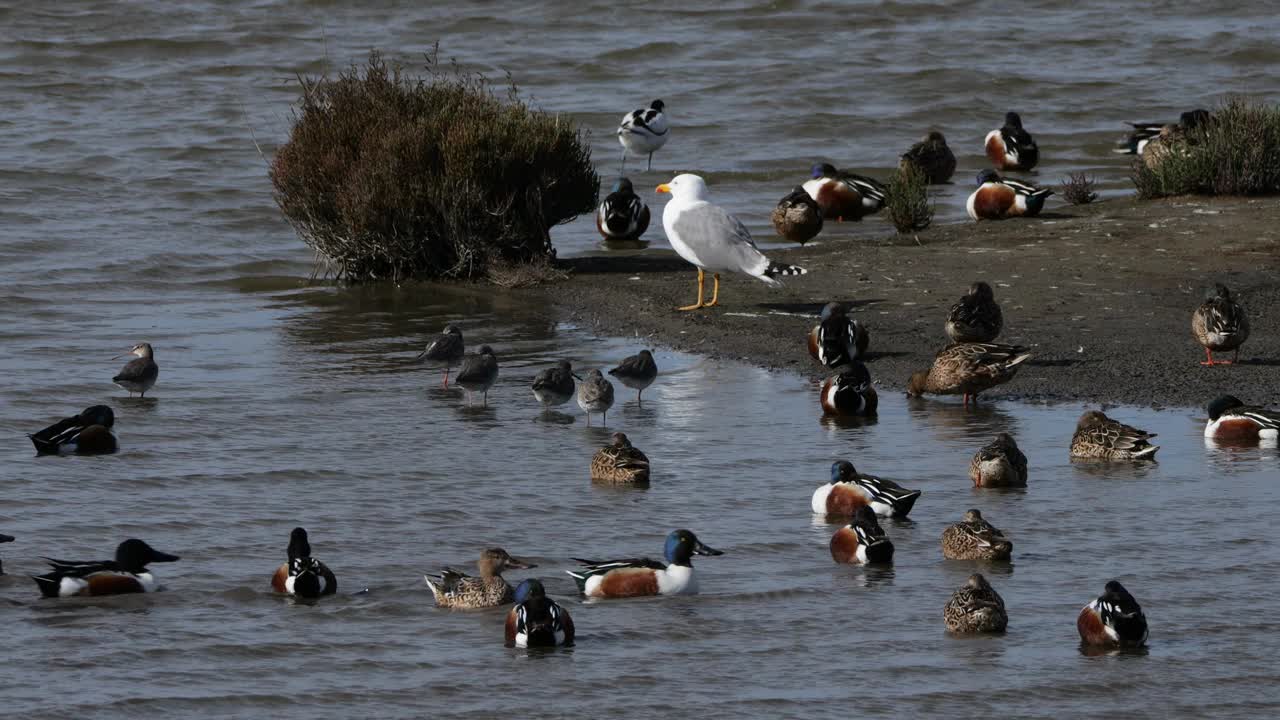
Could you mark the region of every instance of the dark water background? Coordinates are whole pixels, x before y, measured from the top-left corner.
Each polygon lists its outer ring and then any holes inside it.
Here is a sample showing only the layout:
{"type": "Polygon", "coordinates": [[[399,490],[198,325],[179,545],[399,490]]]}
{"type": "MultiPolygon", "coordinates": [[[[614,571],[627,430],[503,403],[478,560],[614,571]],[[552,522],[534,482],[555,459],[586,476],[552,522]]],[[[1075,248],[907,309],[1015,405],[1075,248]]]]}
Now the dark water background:
{"type": "MultiPolygon", "coordinates": [[[[1044,149],[1038,182],[1086,169],[1107,193],[1127,192],[1126,160],[1109,152],[1126,119],[1164,119],[1232,92],[1273,93],[1279,22],[1268,6],[1160,4],[1144,14],[1116,4],[999,3],[731,3],[643,9],[618,4],[252,4],[86,3],[0,7],[0,329],[5,387],[0,397],[0,530],[20,539],[0,548],[8,576],[0,581],[9,652],[0,669],[0,713],[7,717],[131,717],[160,711],[184,717],[493,717],[508,714],[646,717],[673,712],[699,717],[896,716],[987,713],[1050,718],[1091,715],[1260,717],[1276,712],[1277,653],[1276,450],[1206,448],[1200,411],[1115,409],[1113,415],[1161,433],[1160,463],[1138,467],[1071,466],[1065,449],[1078,408],[997,404],[977,412],[886,396],[880,423],[860,428],[821,424],[814,389],[793,376],[659,352],[664,373],[642,411],[630,399],[609,417],[654,459],[655,484],[645,493],[591,487],[585,467],[608,431],[586,428],[580,414],[542,422],[527,387],[536,370],[563,356],[582,367],[607,366],[641,346],[638,340],[597,338],[485,289],[308,287],[312,259],[276,211],[254,137],[267,151],[287,134],[296,76],[342,67],[374,47],[413,63],[439,39],[443,55],[487,72],[507,67],[539,104],[588,126],[607,183],[619,155],[612,131],[622,113],[662,96],[672,115],[673,139],[636,183],[646,189],[680,169],[706,173],[716,194],[767,243],[767,211],[820,158],[883,177],[909,143],[931,126],[944,130],[960,156],[961,174],[938,194],[939,220],[958,219],[984,133],[1017,108],[1044,149]],[[536,561],[551,593],[568,602],[582,634],[576,651],[530,655],[501,648],[501,612],[437,612],[419,576],[496,544],[536,561]],[[826,551],[831,528],[810,517],[807,498],[836,457],[926,491],[909,522],[888,525],[899,554],[892,571],[834,567],[826,551]],[[702,597],[579,605],[563,572],[571,556],[655,554],[672,528],[689,527],[726,556],[697,561],[702,597]],[[974,566],[941,560],[937,537],[970,506],[979,507],[1016,542],[1013,566],[984,568],[1011,608],[1008,636],[960,641],[942,633],[941,606],[974,566]],[[105,600],[40,602],[26,574],[40,571],[39,557],[100,558],[131,535],[184,558],[155,568],[172,593],[105,600]],[[488,409],[470,409],[408,359],[448,320],[497,350],[504,368],[488,409]],[[1116,576],[1143,602],[1153,626],[1149,655],[1089,658],[1076,649],[1074,613],[1116,576]],[[115,406],[123,451],[114,457],[34,459],[24,434],[98,401],[115,406]],[[314,550],[338,572],[344,593],[312,608],[271,597],[266,584],[296,523],[311,528],[314,550]],[[964,473],[970,454],[999,430],[1013,431],[1032,460],[1031,486],[1024,492],[973,492],[964,473]],[[108,381],[122,362],[107,360],[142,339],[155,344],[162,377],[150,398],[130,401],[108,381]]],[[[594,227],[584,219],[553,234],[564,254],[595,249],[594,227]]],[[[839,233],[883,234],[881,219],[839,233]]]]}

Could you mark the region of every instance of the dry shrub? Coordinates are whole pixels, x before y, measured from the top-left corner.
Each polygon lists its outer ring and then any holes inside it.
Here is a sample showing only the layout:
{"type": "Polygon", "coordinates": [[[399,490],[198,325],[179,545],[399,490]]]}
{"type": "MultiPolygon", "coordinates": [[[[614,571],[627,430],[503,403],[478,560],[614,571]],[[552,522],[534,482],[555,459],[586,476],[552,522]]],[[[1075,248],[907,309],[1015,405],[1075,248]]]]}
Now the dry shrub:
{"type": "Polygon", "coordinates": [[[1193,194],[1206,195],[1260,195],[1280,192],[1280,107],[1242,98],[1231,98],[1214,112],[1211,120],[1199,126],[1181,131],[1170,140],[1157,162],[1147,163],[1137,160],[1132,175],[1139,197],[1146,198],[1193,194]]]}
{"type": "Polygon", "coordinates": [[[928,202],[928,175],[913,165],[908,164],[894,172],[887,184],[885,195],[885,211],[890,221],[900,233],[922,230],[930,226],[935,208],[928,202]]]}
{"type": "Polygon", "coordinates": [[[569,271],[558,268],[548,257],[536,261],[514,264],[504,263],[490,263],[487,272],[487,279],[497,286],[509,289],[529,287],[566,280],[570,277],[569,271]]]}
{"type": "Polygon", "coordinates": [[[572,123],[527,106],[512,83],[502,99],[484,78],[463,73],[455,66],[443,69],[429,56],[426,77],[409,77],[398,64],[387,65],[375,51],[363,66],[353,66],[336,77],[301,78],[302,97],[288,141],[278,149],[269,167],[276,202],[305,243],[317,251],[342,280],[357,281],[384,279],[485,277],[490,264],[515,265],[554,259],[549,228],[594,210],[599,185],[586,139],[572,123]]]}
{"type": "Polygon", "coordinates": [[[1093,190],[1095,182],[1084,172],[1078,173],[1069,173],[1062,183],[1061,188],[1061,196],[1072,205],[1081,205],[1091,203],[1097,199],[1099,195],[1093,190]]]}

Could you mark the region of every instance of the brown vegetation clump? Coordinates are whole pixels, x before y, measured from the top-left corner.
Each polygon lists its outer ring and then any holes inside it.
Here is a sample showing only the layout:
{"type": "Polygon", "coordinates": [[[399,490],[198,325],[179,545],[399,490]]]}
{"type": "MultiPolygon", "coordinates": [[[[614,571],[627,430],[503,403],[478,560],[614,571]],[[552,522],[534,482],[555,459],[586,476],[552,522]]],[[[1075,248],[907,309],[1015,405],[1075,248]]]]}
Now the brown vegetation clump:
{"type": "Polygon", "coordinates": [[[497,97],[487,79],[452,68],[441,69],[430,56],[425,77],[412,78],[374,52],[363,66],[354,66],[335,77],[301,78],[302,97],[288,141],[278,149],[269,166],[275,200],[300,237],[328,263],[338,277],[349,281],[419,278],[485,278],[491,265],[509,266],[554,259],[549,228],[594,210],[599,185],[586,139],[572,123],[527,106],[511,84],[505,98],[497,97]]]}
{"type": "Polygon", "coordinates": [[[928,196],[929,179],[927,174],[914,165],[906,164],[894,172],[887,184],[885,195],[885,211],[890,221],[900,233],[922,230],[930,226],[935,208],[929,203],[928,196]]]}
{"type": "Polygon", "coordinates": [[[1280,192],[1280,106],[1234,97],[1220,107],[1208,120],[1193,127],[1176,126],[1168,128],[1144,150],[1144,161],[1135,162],[1132,177],[1140,197],[1147,198],[1192,194],[1205,195],[1262,195],[1280,192]]]}
{"type": "Polygon", "coordinates": [[[1094,180],[1085,173],[1069,173],[1062,183],[1061,194],[1066,201],[1073,205],[1080,205],[1092,203],[1098,198],[1098,193],[1094,192],[1094,180]]]}

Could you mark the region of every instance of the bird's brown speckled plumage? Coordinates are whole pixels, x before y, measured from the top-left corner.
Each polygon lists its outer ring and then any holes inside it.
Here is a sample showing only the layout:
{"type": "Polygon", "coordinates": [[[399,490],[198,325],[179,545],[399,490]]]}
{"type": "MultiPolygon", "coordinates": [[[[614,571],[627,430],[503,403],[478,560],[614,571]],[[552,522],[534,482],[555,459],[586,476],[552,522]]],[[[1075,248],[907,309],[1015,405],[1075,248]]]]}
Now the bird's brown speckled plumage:
{"type": "Polygon", "coordinates": [[[946,528],[942,534],[941,545],[944,557],[955,560],[972,560],[1005,561],[1011,559],[1012,543],[1006,539],[1002,532],[984,519],[978,509],[970,509],[965,515],[963,520],[946,528]]]}
{"type": "Polygon", "coordinates": [[[477,563],[481,577],[474,577],[448,567],[437,576],[424,576],[438,607],[468,609],[495,607],[515,601],[513,589],[501,575],[506,569],[525,569],[537,566],[512,558],[503,548],[491,548],[483,551],[477,563]]]}
{"type": "Polygon", "coordinates": [[[1000,433],[993,441],[974,454],[970,465],[969,476],[976,487],[1026,487],[1028,473],[1026,456],[1020,451],[1014,438],[1006,433],[1000,433]]]}
{"type": "Polygon", "coordinates": [[[1193,335],[1206,351],[1207,360],[1202,365],[1229,364],[1231,362],[1212,359],[1212,352],[1235,350],[1237,360],[1240,346],[1249,338],[1250,328],[1248,317],[1243,308],[1235,302],[1226,286],[1218,282],[1207,298],[1193,313],[1191,326],[1193,335]]]}
{"type": "Polygon", "coordinates": [[[1074,458],[1089,458],[1111,460],[1136,460],[1152,458],[1160,447],[1149,442],[1157,435],[1113,420],[1100,411],[1086,411],[1080,418],[1070,446],[1070,455],[1074,458]]]}
{"type": "Polygon", "coordinates": [[[1020,346],[989,343],[957,343],[948,346],[938,353],[930,370],[914,373],[909,380],[907,394],[914,397],[925,393],[940,394],[963,394],[966,400],[987,389],[1011,380],[1016,373],[1019,365],[1032,355],[1020,346]]]}
{"type": "Polygon", "coordinates": [[[929,183],[938,184],[947,182],[954,173],[957,165],[956,157],[949,147],[943,134],[937,131],[931,131],[900,157],[900,168],[912,167],[925,173],[929,183]]]}
{"type": "Polygon", "coordinates": [[[617,432],[612,435],[613,443],[598,450],[591,461],[591,476],[594,481],[618,484],[647,484],[649,480],[650,466],[647,456],[632,445],[625,433],[617,432]]]}
{"type": "Polygon", "coordinates": [[[1007,626],[1008,618],[1003,600],[981,574],[972,574],[966,584],[955,591],[944,608],[943,618],[947,629],[954,633],[993,633],[1004,632],[1007,626]]]}

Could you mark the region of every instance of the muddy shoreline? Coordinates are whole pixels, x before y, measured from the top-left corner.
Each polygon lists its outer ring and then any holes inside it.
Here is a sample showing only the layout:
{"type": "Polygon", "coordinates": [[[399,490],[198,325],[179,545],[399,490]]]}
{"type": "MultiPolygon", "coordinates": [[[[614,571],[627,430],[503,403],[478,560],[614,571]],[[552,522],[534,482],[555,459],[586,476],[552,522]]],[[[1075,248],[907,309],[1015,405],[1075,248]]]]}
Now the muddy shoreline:
{"type": "Polygon", "coordinates": [[[720,306],[687,314],[673,308],[694,301],[696,272],[668,250],[658,222],[646,238],[663,251],[634,255],[607,253],[564,260],[570,279],[551,285],[514,291],[553,305],[561,319],[603,334],[644,338],[639,344],[693,352],[821,377],[828,372],[807,356],[804,342],[821,306],[831,299],[844,302],[871,328],[869,370],[881,391],[902,391],[911,372],[926,367],[946,340],[942,327],[947,310],[972,280],[985,279],[993,286],[1006,318],[1000,341],[1030,346],[1035,355],[1012,382],[983,394],[983,398],[1201,407],[1218,394],[1231,393],[1253,404],[1280,401],[1280,345],[1274,311],[1280,298],[1280,199],[1192,198],[1150,202],[1122,198],[1080,207],[1056,206],[1041,218],[938,226],[909,237],[886,233],[872,240],[841,237],[841,225],[831,223],[809,247],[765,250],[771,259],[801,265],[810,271],[776,290],[745,276],[723,277],[720,306]],[[1248,311],[1253,330],[1236,366],[1203,368],[1203,351],[1190,334],[1190,317],[1207,287],[1225,282],[1248,311]]]}

